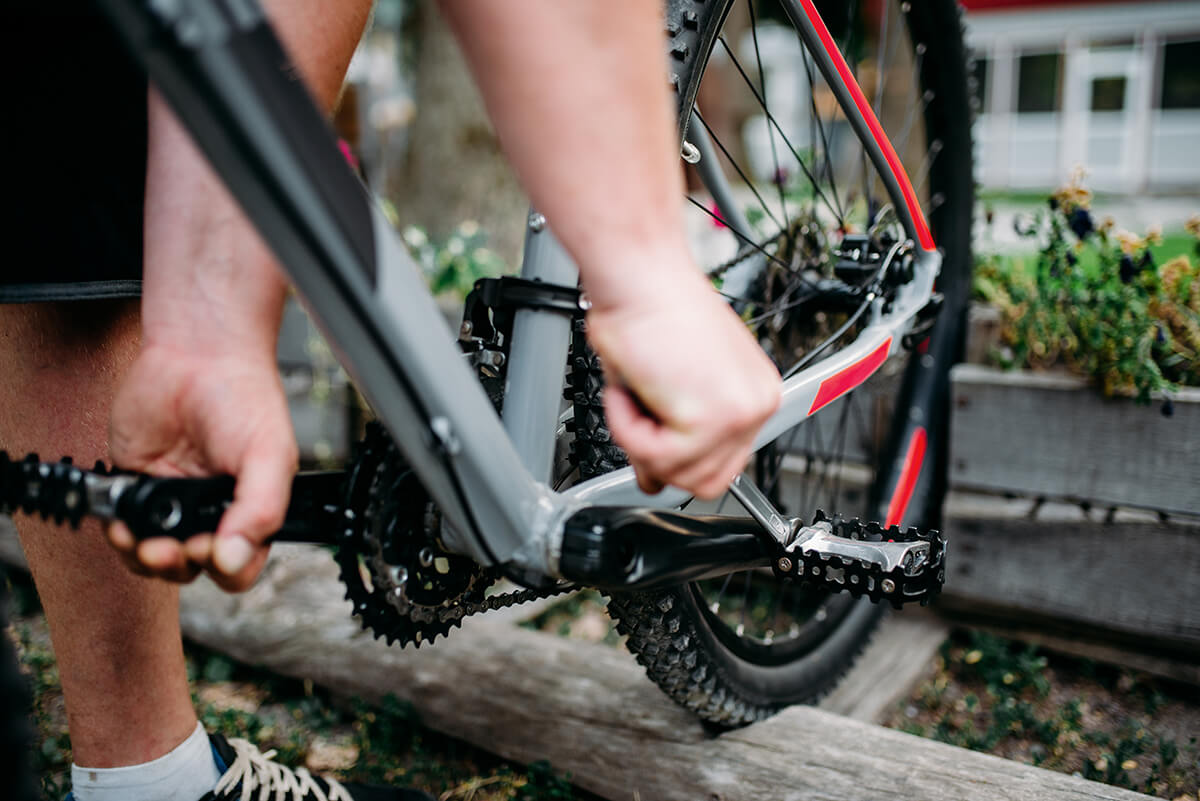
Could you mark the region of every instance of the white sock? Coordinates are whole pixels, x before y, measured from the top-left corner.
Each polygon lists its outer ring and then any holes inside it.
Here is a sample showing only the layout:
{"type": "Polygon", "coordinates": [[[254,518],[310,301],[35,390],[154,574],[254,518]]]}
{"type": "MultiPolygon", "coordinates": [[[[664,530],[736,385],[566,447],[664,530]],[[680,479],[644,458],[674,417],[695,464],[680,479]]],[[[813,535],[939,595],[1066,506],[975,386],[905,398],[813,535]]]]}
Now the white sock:
{"type": "Polygon", "coordinates": [[[214,788],[220,777],[208,737],[202,725],[198,723],[195,731],[181,744],[165,755],[143,764],[113,768],[87,768],[72,764],[71,773],[73,791],[76,801],[196,801],[214,788]]]}

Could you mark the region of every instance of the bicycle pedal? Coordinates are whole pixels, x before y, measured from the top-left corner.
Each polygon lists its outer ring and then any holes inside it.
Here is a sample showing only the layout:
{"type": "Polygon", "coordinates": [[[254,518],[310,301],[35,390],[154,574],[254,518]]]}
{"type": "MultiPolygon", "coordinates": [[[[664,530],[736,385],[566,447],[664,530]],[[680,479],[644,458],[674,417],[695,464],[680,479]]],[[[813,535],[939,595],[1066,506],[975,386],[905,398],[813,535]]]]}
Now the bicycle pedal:
{"type": "Polygon", "coordinates": [[[863,523],[858,520],[830,520],[819,511],[812,524],[798,528],[786,547],[787,564],[776,564],[780,572],[807,583],[819,585],[831,591],[846,591],[856,597],[865,596],[875,602],[888,601],[896,608],[915,602],[925,605],[940,592],[944,579],[945,540],[937,530],[922,531],[914,527],[902,530],[897,525],[885,528],[874,522],[863,523]]]}

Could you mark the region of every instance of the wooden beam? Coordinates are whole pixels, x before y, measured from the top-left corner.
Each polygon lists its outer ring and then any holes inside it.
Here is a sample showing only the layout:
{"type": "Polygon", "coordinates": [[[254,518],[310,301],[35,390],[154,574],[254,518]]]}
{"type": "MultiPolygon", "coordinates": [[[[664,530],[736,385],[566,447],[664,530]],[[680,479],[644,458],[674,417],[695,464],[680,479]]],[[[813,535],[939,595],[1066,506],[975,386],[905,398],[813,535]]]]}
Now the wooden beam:
{"type": "Polygon", "coordinates": [[[348,614],[328,556],[296,548],[280,549],[265,580],[247,594],[229,597],[205,582],[185,588],[183,622],[189,637],[237,658],[371,699],[391,692],[412,702],[427,725],[519,762],[547,759],[583,787],[607,798],[703,801],[831,799],[861,801],[888,799],[1026,801],[1145,798],[1138,794],[857,722],[812,707],[794,708],[753,727],[716,736],[660,693],[625,651],[473,619],[434,648],[389,649],[362,632],[348,614]]]}
{"type": "Polygon", "coordinates": [[[1200,534],[1200,527],[1144,523],[1049,522],[1025,519],[951,517],[945,525],[949,543],[946,584],[939,605],[1011,620],[1057,622],[1058,628],[1077,637],[1085,631],[1143,650],[1162,650],[1182,656],[1200,657],[1200,534]]]}
{"type": "Polygon", "coordinates": [[[1157,406],[1140,406],[1127,399],[1105,400],[1083,381],[1066,375],[1003,371],[967,364],[953,368],[950,479],[954,487],[1021,494],[1037,497],[1067,498],[1114,506],[1133,506],[1200,516],[1200,389],[1183,389],[1174,396],[1174,415],[1164,418],[1157,406]]]}
{"type": "Polygon", "coordinates": [[[660,801],[877,801],[882,798],[900,801],[1127,801],[1147,796],[901,733],[810,707],[795,707],[754,726],[716,736],[658,691],[624,650],[562,638],[479,617],[433,647],[397,649],[372,639],[350,616],[333,563],[326,552],[306,546],[278,546],[260,581],[247,593],[230,596],[203,579],[183,588],[182,622],[187,637],[243,661],[371,700],[391,693],[412,703],[426,725],[522,764],[545,758],[583,787],[613,801],[640,799],[660,801]]]}

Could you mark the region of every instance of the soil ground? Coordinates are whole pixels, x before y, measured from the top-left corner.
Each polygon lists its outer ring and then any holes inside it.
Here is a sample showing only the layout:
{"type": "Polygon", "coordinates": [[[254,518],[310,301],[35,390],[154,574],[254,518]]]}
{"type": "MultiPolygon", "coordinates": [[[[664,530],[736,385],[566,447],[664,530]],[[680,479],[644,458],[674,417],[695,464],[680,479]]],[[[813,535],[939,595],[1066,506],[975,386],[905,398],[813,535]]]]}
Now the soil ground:
{"type": "Polygon", "coordinates": [[[1027,644],[968,629],[959,629],[942,645],[931,675],[884,722],[889,727],[1053,770],[1074,774],[1174,801],[1196,801],[1200,787],[1200,691],[1108,665],[1049,654],[1027,644]]]}

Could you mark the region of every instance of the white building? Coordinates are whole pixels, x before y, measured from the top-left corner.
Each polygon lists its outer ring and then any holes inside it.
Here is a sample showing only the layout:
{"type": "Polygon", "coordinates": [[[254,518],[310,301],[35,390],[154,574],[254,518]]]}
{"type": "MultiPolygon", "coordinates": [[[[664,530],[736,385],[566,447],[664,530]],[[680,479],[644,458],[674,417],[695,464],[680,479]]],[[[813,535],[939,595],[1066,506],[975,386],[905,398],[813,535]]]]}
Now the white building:
{"type": "Polygon", "coordinates": [[[976,59],[975,73],[980,112],[975,127],[977,180],[987,189],[1046,188],[1060,184],[1077,164],[1087,167],[1092,188],[1120,192],[1200,193],[1200,0],[961,0],[967,9],[967,42],[976,59]]]}

